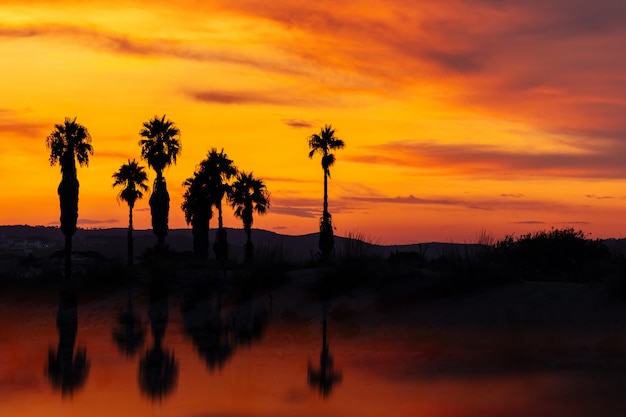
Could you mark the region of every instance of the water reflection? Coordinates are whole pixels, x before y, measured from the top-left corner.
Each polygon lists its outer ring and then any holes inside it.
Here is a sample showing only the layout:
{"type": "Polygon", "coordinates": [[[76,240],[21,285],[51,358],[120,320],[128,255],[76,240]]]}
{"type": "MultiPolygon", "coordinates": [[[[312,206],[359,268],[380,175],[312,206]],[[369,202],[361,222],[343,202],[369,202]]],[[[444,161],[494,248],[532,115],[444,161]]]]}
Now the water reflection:
{"type": "Polygon", "coordinates": [[[74,353],[78,323],[77,312],[77,294],[76,287],[71,283],[66,281],[61,285],[57,315],[56,324],[59,335],[59,339],[56,351],[52,348],[49,349],[45,373],[54,390],[59,390],[63,396],[70,395],[85,385],[89,371],[89,364],[85,347],[79,348],[74,353]]]}
{"type": "Polygon", "coordinates": [[[127,305],[126,309],[118,314],[117,321],[117,327],[113,329],[112,337],[121,352],[128,357],[133,357],[144,344],[146,333],[145,329],[139,317],[135,312],[132,303],[132,291],[130,285],[127,290],[127,305]]]}
{"type": "Polygon", "coordinates": [[[342,381],[342,374],[334,369],[334,365],[332,356],[330,353],[327,337],[327,306],[323,306],[322,333],[322,347],[320,355],[320,361],[319,368],[315,369],[310,361],[308,365],[308,382],[310,387],[314,389],[318,389],[321,395],[326,398],[331,392],[334,386],[342,381]]]}
{"type": "Polygon", "coordinates": [[[262,340],[269,322],[269,313],[267,308],[263,305],[257,305],[255,308],[254,298],[252,293],[244,290],[239,297],[239,302],[233,307],[231,315],[231,321],[233,325],[236,344],[240,346],[250,346],[255,342],[262,340]]]}
{"type": "Polygon", "coordinates": [[[222,293],[216,286],[216,281],[197,284],[187,295],[183,307],[184,332],[191,340],[199,356],[205,363],[209,370],[221,369],[235,351],[235,343],[231,324],[222,318],[222,293]]]}
{"type": "Polygon", "coordinates": [[[163,347],[163,341],[169,316],[168,295],[168,270],[161,267],[155,267],[152,272],[148,313],[153,342],[153,346],[146,351],[140,361],[139,368],[139,384],[141,392],[153,399],[162,399],[173,392],[176,386],[178,377],[178,366],[174,353],[163,347]]]}
{"type": "Polygon", "coordinates": [[[182,308],[185,334],[190,338],[197,353],[205,363],[209,371],[219,370],[233,357],[238,347],[243,346],[251,346],[263,338],[269,322],[269,316],[268,309],[263,305],[255,305],[255,300],[252,292],[245,289],[240,289],[234,294],[230,294],[230,302],[225,312],[224,297],[218,277],[213,276],[203,282],[197,283],[187,295],[182,308]]]}

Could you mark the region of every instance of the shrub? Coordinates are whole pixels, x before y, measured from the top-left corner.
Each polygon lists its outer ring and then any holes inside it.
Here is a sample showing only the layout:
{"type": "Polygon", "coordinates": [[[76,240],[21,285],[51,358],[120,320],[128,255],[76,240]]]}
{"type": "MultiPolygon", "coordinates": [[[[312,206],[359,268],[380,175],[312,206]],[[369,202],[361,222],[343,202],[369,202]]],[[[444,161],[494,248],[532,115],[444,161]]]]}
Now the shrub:
{"type": "Polygon", "coordinates": [[[571,281],[586,281],[597,278],[597,268],[601,268],[603,262],[610,258],[610,251],[602,241],[589,239],[583,231],[570,228],[557,229],[553,228],[548,231],[542,231],[526,234],[516,238],[509,235],[495,244],[495,249],[501,260],[521,271],[527,279],[546,279],[546,275],[551,275],[551,279],[571,281]]]}

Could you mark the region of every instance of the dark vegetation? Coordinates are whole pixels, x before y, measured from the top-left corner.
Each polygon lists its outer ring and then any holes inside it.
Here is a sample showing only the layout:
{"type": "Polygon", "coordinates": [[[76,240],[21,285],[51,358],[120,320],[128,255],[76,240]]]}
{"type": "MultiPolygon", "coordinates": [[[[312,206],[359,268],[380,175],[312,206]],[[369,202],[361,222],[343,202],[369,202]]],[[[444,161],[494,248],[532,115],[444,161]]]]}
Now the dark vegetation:
{"type": "MultiPolygon", "coordinates": [[[[246,258],[224,262],[215,258],[200,262],[192,252],[182,252],[164,248],[151,248],[142,253],[136,266],[125,265],[124,259],[104,257],[93,251],[74,251],[74,275],[79,286],[100,291],[113,290],[123,286],[126,278],[147,282],[150,275],[150,265],[166,256],[169,268],[177,271],[174,285],[184,287],[199,285],[219,286],[239,293],[260,294],[307,276],[303,281],[308,287],[309,296],[324,299],[335,297],[359,288],[368,288],[381,294],[411,302],[440,297],[454,296],[495,286],[524,281],[545,281],[596,284],[605,286],[611,294],[626,296],[626,262],[621,251],[611,248],[603,241],[588,238],[582,231],[567,228],[542,231],[516,237],[510,236],[489,245],[444,245],[439,254],[429,254],[426,246],[415,245],[413,251],[393,251],[387,255],[382,255],[378,246],[368,242],[366,236],[355,234],[341,240],[342,245],[331,259],[327,260],[313,253],[308,261],[294,262],[281,244],[259,246],[253,260],[246,258]]],[[[63,251],[57,251],[45,259],[34,254],[18,257],[19,269],[36,271],[35,275],[26,280],[6,273],[2,280],[3,284],[22,285],[37,284],[54,285],[63,273],[63,251]]]]}

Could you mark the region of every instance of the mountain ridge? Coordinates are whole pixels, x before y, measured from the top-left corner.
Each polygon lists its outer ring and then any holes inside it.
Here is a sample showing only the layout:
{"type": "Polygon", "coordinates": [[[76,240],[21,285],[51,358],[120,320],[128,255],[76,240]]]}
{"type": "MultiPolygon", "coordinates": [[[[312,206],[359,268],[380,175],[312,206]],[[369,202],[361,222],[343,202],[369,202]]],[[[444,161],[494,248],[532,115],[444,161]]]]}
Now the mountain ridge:
{"type": "MultiPolygon", "coordinates": [[[[430,242],[406,244],[382,245],[360,240],[358,236],[347,237],[335,236],[335,252],[341,255],[376,255],[386,257],[395,252],[416,252],[428,258],[436,258],[444,254],[453,253],[468,254],[484,246],[476,243],[430,242]]],[[[56,251],[64,249],[64,237],[58,226],[2,225],[0,229],[0,251],[22,256],[31,253],[40,256],[47,256],[56,251]]],[[[276,257],[293,262],[303,262],[313,259],[318,251],[318,233],[299,235],[287,235],[262,229],[252,229],[252,240],[259,255],[272,253],[276,257]]],[[[94,251],[110,258],[125,258],[127,249],[127,228],[95,228],[91,229],[78,229],[73,239],[73,250],[78,251],[94,251]]],[[[191,229],[170,229],[165,243],[174,250],[182,252],[192,251],[193,243],[191,229]]],[[[230,256],[235,261],[242,259],[246,236],[242,229],[224,228],[227,230],[230,256]]],[[[151,229],[139,229],[133,231],[135,253],[140,256],[145,250],[154,246],[156,239],[151,229]]],[[[626,254],[626,239],[602,239],[610,249],[622,254],[626,254]]],[[[210,245],[214,243],[216,228],[209,230],[210,245]]],[[[209,256],[213,257],[212,250],[209,256]]]]}

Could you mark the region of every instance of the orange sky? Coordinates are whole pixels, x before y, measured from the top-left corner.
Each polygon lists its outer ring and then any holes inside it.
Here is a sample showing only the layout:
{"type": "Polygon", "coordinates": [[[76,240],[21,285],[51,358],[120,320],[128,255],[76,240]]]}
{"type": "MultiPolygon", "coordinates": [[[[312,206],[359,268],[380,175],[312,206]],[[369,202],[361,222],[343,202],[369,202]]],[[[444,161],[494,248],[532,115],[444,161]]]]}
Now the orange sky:
{"type": "MultiPolygon", "coordinates": [[[[273,198],[269,214],[255,219],[254,226],[288,234],[315,233],[322,206],[322,172],[319,159],[309,160],[306,138],[328,122],[347,146],[338,153],[330,184],[330,207],[339,236],[358,231],[383,244],[437,241],[473,242],[482,229],[497,237],[554,227],[574,227],[592,233],[591,237],[625,237],[626,227],[622,220],[626,205],[626,4],[620,1],[553,0],[451,0],[442,5],[426,2],[360,0],[344,5],[331,0],[258,2],[249,0],[154,2],[124,1],[3,1],[0,7],[0,53],[3,57],[0,103],[0,173],[4,195],[0,208],[0,224],[58,225],[58,167],[49,167],[45,138],[64,117],[74,117],[91,131],[95,153],[88,168],[80,169],[79,227],[124,227],[127,223],[127,208],[117,204],[110,175],[129,158],[139,158],[138,133],[143,122],[164,113],[181,129],[183,150],[177,164],[165,172],[171,197],[170,227],[186,227],[180,207],[182,184],[211,147],[223,148],[239,167],[265,179],[273,198]]],[[[136,228],[150,227],[147,198],[136,205],[136,228]]],[[[240,228],[240,221],[227,214],[225,225],[240,228]]]]}

